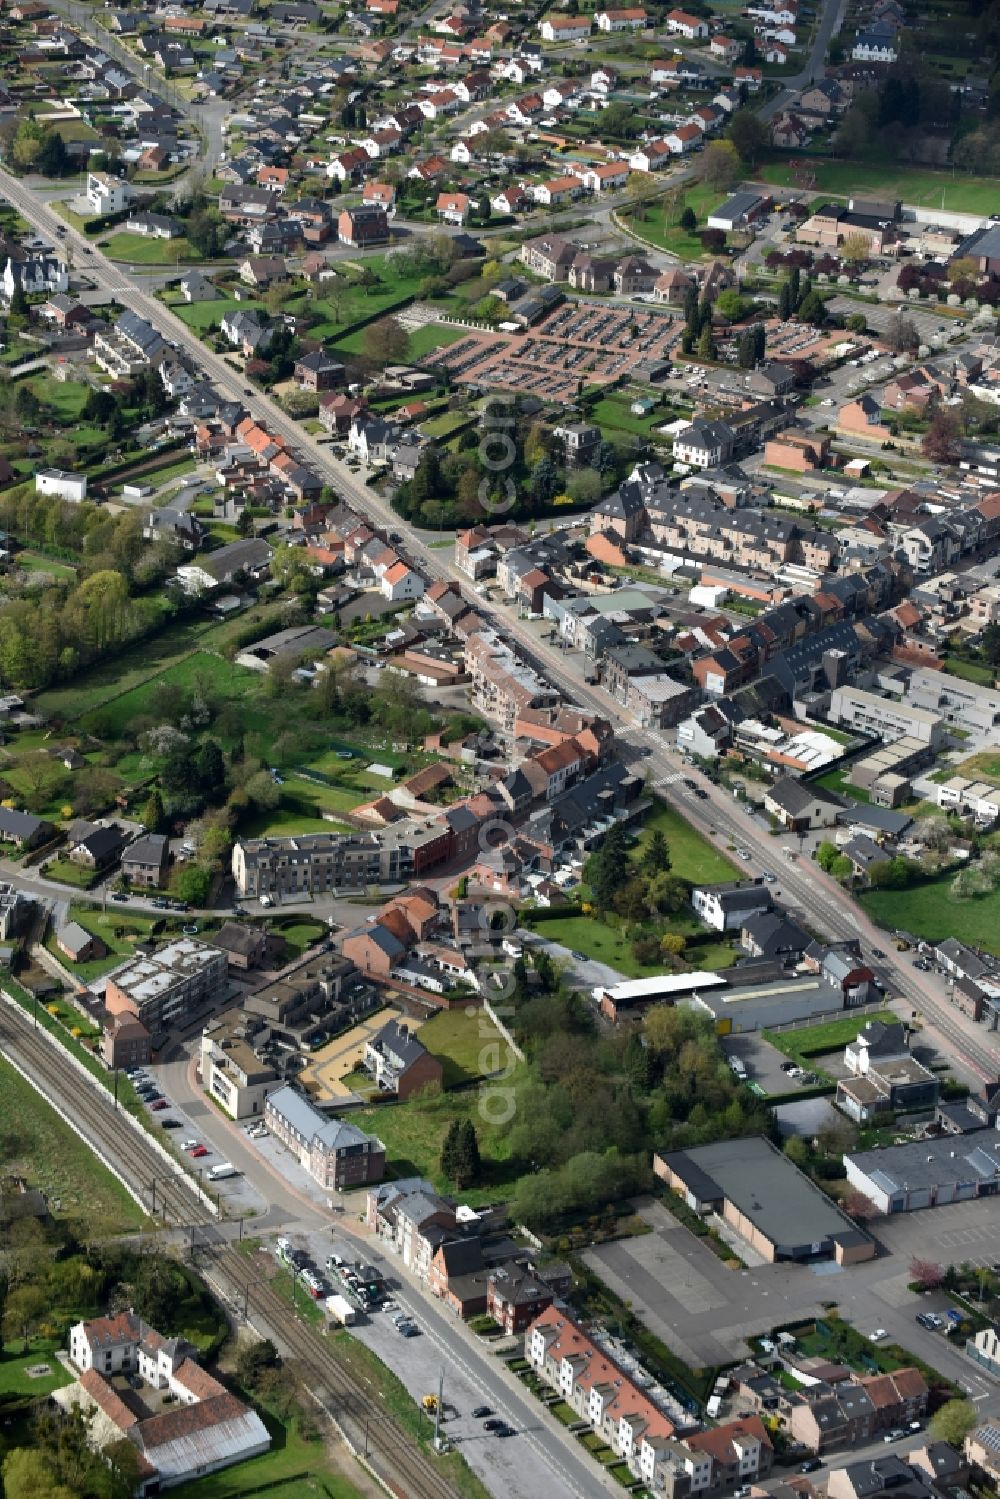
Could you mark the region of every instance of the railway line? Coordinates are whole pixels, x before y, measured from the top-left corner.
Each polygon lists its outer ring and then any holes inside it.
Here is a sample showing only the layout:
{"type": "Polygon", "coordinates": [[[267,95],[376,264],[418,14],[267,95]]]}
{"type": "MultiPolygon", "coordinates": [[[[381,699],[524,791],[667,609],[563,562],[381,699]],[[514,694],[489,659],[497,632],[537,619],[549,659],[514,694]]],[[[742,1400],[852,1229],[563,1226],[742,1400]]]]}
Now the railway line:
{"type": "Polygon", "coordinates": [[[198,1245],[211,1256],[211,1278],[227,1293],[238,1314],[267,1334],[300,1365],[311,1393],[336,1421],[355,1450],[363,1453],[379,1481],[398,1499],[458,1499],[458,1489],[387,1410],[382,1400],[348,1369],[319,1332],[297,1319],[275,1288],[255,1274],[252,1264],[229,1244],[212,1208],[204,1202],[193,1179],[179,1164],[170,1172],[162,1155],[121,1110],[116,1110],[112,1095],[95,1081],[86,1083],[53,1041],[33,1027],[30,1017],[15,1004],[0,1001],[0,1053],[14,1064],[41,1096],[69,1116],[95,1153],[108,1160],[152,1213],[175,1226],[198,1231],[198,1245]]]}

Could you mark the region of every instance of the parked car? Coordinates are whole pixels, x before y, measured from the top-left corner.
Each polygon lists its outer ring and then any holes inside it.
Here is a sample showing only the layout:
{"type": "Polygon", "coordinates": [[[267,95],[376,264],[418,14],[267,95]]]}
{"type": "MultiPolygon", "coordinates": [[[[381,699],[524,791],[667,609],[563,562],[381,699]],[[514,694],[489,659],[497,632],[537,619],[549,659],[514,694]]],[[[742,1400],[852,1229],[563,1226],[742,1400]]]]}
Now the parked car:
{"type": "Polygon", "coordinates": [[[812,1457],[805,1460],[799,1467],[799,1472],[803,1474],[807,1474],[815,1472],[822,1468],[822,1463],[820,1459],[816,1457],[812,1457]]]}
{"type": "Polygon", "coordinates": [[[197,1144],[187,1152],[194,1158],[202,1158],[208,1155],[209,1152],[205,1146],[201,1144],[197,1144]]]}
{"type": "Polygon", "coordinates": [[[474,1408],[472,1412],[473,1418],[478,1419],[489,1418],[492,1414],[491,1408],[485,1405],[481,1405],[474,1408]]]}
{"type": "Polygon", "coordinates": [[[169,1106],[168,1101],[164,1098],[161,1097],[150,1103],[150,1107],[152,1111],[161,1111],[167,1109],[169,1106]]]}

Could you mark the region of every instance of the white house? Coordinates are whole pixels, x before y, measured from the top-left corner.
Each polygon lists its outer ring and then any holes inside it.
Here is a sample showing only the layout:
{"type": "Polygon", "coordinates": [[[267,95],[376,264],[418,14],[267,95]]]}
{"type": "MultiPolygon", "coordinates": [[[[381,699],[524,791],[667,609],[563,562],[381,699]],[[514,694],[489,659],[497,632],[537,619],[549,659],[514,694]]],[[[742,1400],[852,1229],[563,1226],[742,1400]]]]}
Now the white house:
{"type": "Polygon", "coordinates": [[[66,501],[77,503],[82,502],[87,496],[87,476],[56,469],[44,469],[36,472],[36,492],[45,495],[54,495],[66,501]]]}
{"type": "Polygon", "coordinates": [[[595,20],[599,30],[608,33],[643,30],[649,24],[646,9],[641,8],[606,10],[595,13],[595,20]]]}
{"type": "Polygon", "coordinates": [[[670,34],[680,35],[689,40],[696,40],[709,36],[709,28],[706,21],[677,9],[673,9],[667,16],[666,21],[667,29],[670,34]]]}
{"type": "Polygon", "coordinates": [[[648,172],[653,172],[664,168],[670,160],[672,154],[670,146],[663,140],[655,140],[644,144],[631,154],[628,160],[628,165],[632,170],[648,172]]]}
{"type": "Polygon", "coordinates": [[[733,881],[720,884],[694,888],[691,897],[691,904],[699,918],[708,926],[717,931],[740,930],[746,917],[752,914],[771,910],[772,901],[768,887],[751,882],[733,881]]]}
{"type": "Polygon", "coordinates": [[[570,16],[548,15],[540,22],[540,34],[543,39],[550,42],[561,42],[586,39],[591,34],[591,22],[588,16],[570,16]]]}
{"type": "Polygon", "coordinates": [[[93,171],[88,174],[86,194],[87,201],[98,215],[108,215],[124,211],[134,199],[135,194],[130,184],[103,171],[93,171]]]}
{"type": "Polygon", "coordinates": [[[891,64],[895,62],[898,55],[894,39],[891,36],[873,33],[861,33],[856,37],[851,56],[853,60],[867,61],[891,64]]]}
{"type": "Polygon", "coordinates": [[[682,155],[694,149],[701,140],[704,133],[698,124],[690,123],[675,128],[664,137],[665,144],[673,154],[682,155]]]}
{"type": "Polygon", "coordinates": [[[397,561],[383,573],[380,586],[384,597],[392,602],[421,598],[426,586],[423,577],[401,561],[397,561]]]}

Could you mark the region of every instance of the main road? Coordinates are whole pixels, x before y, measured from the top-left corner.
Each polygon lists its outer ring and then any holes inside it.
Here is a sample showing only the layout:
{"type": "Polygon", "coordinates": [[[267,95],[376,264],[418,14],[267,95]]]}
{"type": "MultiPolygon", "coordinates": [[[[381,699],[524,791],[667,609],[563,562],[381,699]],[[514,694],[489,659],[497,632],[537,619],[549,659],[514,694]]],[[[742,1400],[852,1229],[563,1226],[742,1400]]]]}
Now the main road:
{"type": "MultiPolygon", "coordinates": [[[[746,847],[751,855],[748,867],[758,872],[781,865],[778,883],[787,902],[799,907],[813,925],[831,939],[864,938],[871,944],[878,941],[878,932],[854,903],[817,868],[789,856],[747,811],[723,791],[702,779],[707,801],[696,801],[679,794],[676,781],[684,763],[656,732],[637,728],[608,693],[571,675],[559,650],[531,636],[512,610],[494,611],[477,598],[468,600],[504,634],[516,640],[521,649],[572,702],[608,717],[652,773],[653,784],[703,833],[746,847]]],[[[65,238],[85,260],[88,275],[121,303],[143,317],[188,355],[227,397],[243,402],[274,433],[282,435],[353,508],[382,527],[398,528],[403,524],[386,499],[371,489],[264,392],[248,392],[244,376],[202,342],[173,311],[153,296],[72,228],[65,238]]],[[[988,1080],[1000,1074],[1000,1049],[989,1034],[952,1008],[933,984],[891,949],[879,964],[892,992],[919,1011],[943,1044],[976,1079],[988,1080]]],[[[52,239],[65,224],[28,186],[0,167],[0,190],[36,230],[52,239]]],[[[468,585],[468,579],[441,550],[432,549],[411,531],[405,544],[409,557],[430,580],[468,585]]]]}

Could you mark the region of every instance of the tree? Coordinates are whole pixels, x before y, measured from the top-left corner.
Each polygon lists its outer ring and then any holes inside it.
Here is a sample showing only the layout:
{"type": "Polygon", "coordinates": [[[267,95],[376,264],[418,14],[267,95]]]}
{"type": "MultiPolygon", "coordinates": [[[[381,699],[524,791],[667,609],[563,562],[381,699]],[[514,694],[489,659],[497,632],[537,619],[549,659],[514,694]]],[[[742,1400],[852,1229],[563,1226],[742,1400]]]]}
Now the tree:
{"type": "Polygon", "coordinates": [[[826,319],[825,303],[821,294],[815,289],[810,289],[800,302],[797,311],[797,316],[801,321],[810,323],[817,327],[821,327],[826,319]]]}
{"type": "Polygon", "coordinates": [[[686,950],[686,938],[680,934],[667,932],[659,938],[659,947],[661,955],[665,958],[680,958],[686,950]]]}
{"type": "Polygon", "coordinates": [[[6,1499],[78,1499],[71,1488],[57,1482],[45,1455],[26,1446],[16,1446],[9,1451],[3,1461],[3,1486],[6,1499]]]}
{"type": "Polygon", "coordinates": [[[214,740],[208,739],[201,745],[196,758],[196,772],[199,786],[206,796],[213,797],[219,794],[225,787],[225,764],[220,747],[214,740]]]}
{"type": "Polygon", "coordinates": [[[149,833],[158,833],[163,829],[165,818],[165,812],[162,796],[158,788],[154,787],[146,801],[141,818],[142,824],[149,833]]]}
{"type": "Polygon", "coordinates": [[[729,127],[729,137],[740,158],[751,166],[755,165],[770,143],[767,127],[752,109],[740,109],[733,114],[729,127]]]}
{"type": "Polygon", "coordinates": [[[694,210],[690,207],[686,206],[681,213],[679,222],[682,229],[688,233],[692,233],[695,229],[697,225],[697,217],[694,210]]]}
{"type": "Polygon", "coordinates": [[[251,801],[259,808],[266,810],[272,810],[279,805],[281,798],[280,789],[270,772],[264,769],[260,769],[251,776],[245,783],[244,788],[251,801]]]}
{"type": "Polygon", "coordinates": [[[481,1162],[477,1134],[471,1119],[466,1119],[458,1125],[454,1148],[453,1171],[449,1174],[457,1187],[462,1190],[475,1183],[481,1173],[481,1162]]]}
{"type": "Polygon", "coordinates": [[[956,411],[947,407],[941,407],[935,411],[921,444],[921,450],[924,456],[939,464],[953,464],[957,462],[962,431],[961,421],[956,411]]]}
{"type": "Polygon", "coordinates": [[[363,345],[365,356],[381,367],[406,359],[409,339],[405,330],[395,317],[385,317],[369,325],[363,332],[363,345]]]}
{"type": "Polygon", "coordinates": [[[250,1391],[254,1390],[264,1369],[275,1367],[279,1362],[277,1349],[271,1339],[257,1339],[242,1344],[237,1354],[235,1367],[237,1378],[241,1386],[250,1391]]]}
{"type": "Polygon", "coordinates": [[[645,872],[649,874],[668,873],[672,867],[669,848],[662,830],[656,828],[653,832],[642,858],[642,865],[645,872]]]}
{"type": "Polygon", "coordinates": [[[732,140],[716,140],[708,144],[697,167],[698,178],[703,182],[721,191],[728,191],[739,179],[742,173],[740,154],[732,140]]]}
{"type": "Polygon", "coordinates": [[[212,877],[210,872],[195,864],[187,863],[178,868],[172,882],[173,888],[179,899],[188,904],[200,908],[206,905],[210,890],[212,877]]]}
{"type": "Polygon", "coordinates": [[[919,333],[914,320],[901,313],[888,320],[883,337],[891,351],[895,353],[915,352],[919,346],[919,333]]]}
{"type": "Polygon", "coordinates": [[[9,1292],[5,1300],[4,1311],[5,1334],[9,1338],[15,1336],[21,1337],[23,1354],[28,1352],[31,1337],[49,1309],[49,1298],[43,1286],[27,1281],[9,1292]]]}
{"type": "Polygon", "coordinates": [[[934,1439],[945,1442],[960,1450],[965,1438],[978,1422],[977,1412],[971,1401],[955,1399],[947,1402],[934,1414],[928,1425],[928,1430],[934,1439]]]}
{"type": "Polygon", "coordinates": [[[697,353],[700,359],[711,360],[715,358],[716,352],[713,329],[709,321],[702,330],[697,343],[697,353]]]}
{"type": "Polygon", "coordinates": [[[805,1170],[809,1162],[809,1149],[804,1139],[797,1135],[791,1135],[785,1142],[783,1149],[786,1157],[800,1169],[805,1170]]]}
{"type": "Polygon", "coordinates": [[[846,318],[845,326],[848,331],[863,333],[867,330],[867,319],[864,313],[853,313],[846,318]]]}
{"type": "Polygon", "coordinates": [[[605,910],[611,907],[615,894],[626,884],[629,873],[629,859],[626,841],[626,833],[622,824],[616,822],[608,832],[598,849],[588,862],[585,875],[590,884],[598,907],[605,910]]]}
{"type": "Polygon", "coordinates": [[[459,1147],[460,1123],[457,1119],[453,1119],[448,1126],[442,1145],[440,1160],[440,1168],[443,1174],[451,1180],[455,1181],[459,1147]]]}
{"type": "Polygon", "coordinates": [[[841,1200],[841,1206],[850,1217],[857,1221],[864,1221],[877,1216],[878,1211],[874,1202],[858,1190],[851,1190],[841,1200]]]}
{"type": "Polygon", "coordinates": [[[835,844],[828,840],[822,840],[816,850],[816,861],[825,872],[830,872],[835,861],[839,856],[839,850],[835,844]]]}
{"type": "Polygon", "coordinates": [[[252,538],[255,534],[255,521],[249,506],[244,506],[237,520],[237,530],[240,537],[245,539],[252,538]]]}
{"type": "Polygon", "coordinates": [[[850,264],[860,264],[865,262],[871,257],[871,242],[869,237],[861,232],[854,232],[846,236],[841,245],[839,252],[841,259],[850,264]]]}
{"type": "Polygon", "coordinates": [[[728,288],[719,293],[715,305],[718,312],[731,321],[736,322],[742,319],[746,314],[748,305],[746,301],[735,288],[728,288]]]}
{"type": "Polygon", "coordinates": [[[102,1450],[102,1455],[108,1468],[109,1478],[109,1499],[131,1499],[138,1487],[142,1476],[140,1455],[136,1445],[125,1436],[106,1445],[102,1450]]]}
{"type": "Polygon", "coordinates": [[[944,1269],[939,1263],[917,1257],[910,1260],[909,1272],[912,1282],[916,1283],[921,1290],[933,1290],[941,1286],[945,1277],[944,1269]]]}
{"type": "Polygon", "coordinates": [[[790,319],[793,310],[791,288],[788,280],[783,280],[779,288],[778,309],[780,320],[785,321],[790,319]]]}

